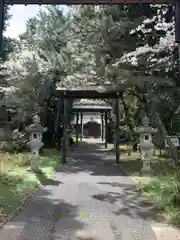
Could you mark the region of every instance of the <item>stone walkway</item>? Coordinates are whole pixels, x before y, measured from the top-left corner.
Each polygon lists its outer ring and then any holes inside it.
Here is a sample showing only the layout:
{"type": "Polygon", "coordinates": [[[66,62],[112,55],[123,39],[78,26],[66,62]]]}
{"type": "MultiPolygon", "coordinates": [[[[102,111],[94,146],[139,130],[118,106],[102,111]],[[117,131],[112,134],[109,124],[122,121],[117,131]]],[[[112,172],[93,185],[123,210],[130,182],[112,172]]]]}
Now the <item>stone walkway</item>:
{"type": "Polygon", "coordinates": [[[172,226],[165,224],[154,224],[156,225],[152,225],[152,228],[156,234],[156,239],[159,240],[180,240],[180,230],[172,227],[172,226]]]}
{"type": "Polygon", "coordinates": [[[90,143],[88,144],[84,143],[82,147],[77,150],[73,151],[69,157],[67,165],[61,167],[55,174],[53,181],[44,187],[35,195],[30,203],[26,205],[24,210],[5,225],[0,232],[0,239],[5,240],[156,240],[155,235],[150,226],[151,223],[156,220],[150,208],[139,196],[135,189],[133,181],[128,177],[120,166],[115,164],[114,156],[108,152],[99,144],[90,143]]]}

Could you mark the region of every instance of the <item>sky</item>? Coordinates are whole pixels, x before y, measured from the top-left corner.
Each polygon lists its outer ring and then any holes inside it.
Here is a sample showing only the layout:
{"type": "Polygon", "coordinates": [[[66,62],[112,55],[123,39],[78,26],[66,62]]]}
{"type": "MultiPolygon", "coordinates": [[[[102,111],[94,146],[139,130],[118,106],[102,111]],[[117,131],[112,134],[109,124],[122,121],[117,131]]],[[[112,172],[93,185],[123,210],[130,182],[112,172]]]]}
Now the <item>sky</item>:
{"type": "MultiPolygon", "coordinates": [[[[10,37],[14,38],[18,38],[18,35],[24,32],[25,30],[26,21],[30,18],[31,18],[37,15],[39,10],[44,8],[44,6],[32,5],[25,6],[23,5],[12,5],[10,9],[10,13],[12,16],[11,20],[9,21],[9,25],[4,35],[10,37]]],[[[67,6],[61,6],[64,12],[67,12],[68,10],[67,6]]]]}

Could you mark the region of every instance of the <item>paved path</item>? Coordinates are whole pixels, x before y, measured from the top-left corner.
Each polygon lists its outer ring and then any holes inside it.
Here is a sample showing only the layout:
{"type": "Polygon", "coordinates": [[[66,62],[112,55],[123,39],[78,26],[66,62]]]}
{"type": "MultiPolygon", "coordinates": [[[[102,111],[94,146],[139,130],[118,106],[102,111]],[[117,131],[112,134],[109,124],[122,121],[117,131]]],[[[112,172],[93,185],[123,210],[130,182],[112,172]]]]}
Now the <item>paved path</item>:
{"type": "Polygon", "coordinates": [[[73,151],[69,157],[69,163],[61,168],[55,175],[54,180],[39,191],[21,213],[12,219],[0,232],[0,239],[5,240],[98,240],[155,240],[156,238],[150,226],[154,216],[149,213],[148,205],[146,207],[135,190],[134,184],[130,178],[126,176],[123,170],[120,166],[115,164],[113,157],[98,144],[90,143],[85,148],[81,148],[77,151],[73,151]]]}

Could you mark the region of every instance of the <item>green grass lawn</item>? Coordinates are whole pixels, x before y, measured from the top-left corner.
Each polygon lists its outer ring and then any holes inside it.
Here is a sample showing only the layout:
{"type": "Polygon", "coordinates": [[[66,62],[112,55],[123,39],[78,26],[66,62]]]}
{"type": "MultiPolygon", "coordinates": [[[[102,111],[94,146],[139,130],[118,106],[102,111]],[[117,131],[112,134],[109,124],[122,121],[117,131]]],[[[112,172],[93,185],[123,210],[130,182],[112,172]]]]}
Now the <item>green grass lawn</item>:
{"type": "MultiPolygon", "coordinates": [[[[76,137],[73,137],[73,142],[76,143],[76,137]]],[[[81,141],[80,137],[79,139],[78,137],[78,143],[82,142],[81,141]]]]}
{"type": "MultiPolygon", "coordinates": [[[[29,153],[23,153],[21,154],[0,154],[0,223],[7,219],[10,214],[19,210],[23,209],[23,202],[25,198],[43,183],[41,179],[36,174],[31,171],[27,171],[30,166],[29,153]]],[[[45,150],[43,154],[41,155],[40,160],[40,168],[44,176],[44,180],[52,177],[54,171],[59,165],[60,160],[59,159],[59,152],[54,150],[45,150]]]]}
{"type": "MultiPolygon", "coordinates": [[[[131,157],[135,159],[132,162],[129,158],[125,158],[127,153],[131,147],[127,145],[120,145],[121,154],[121,164],[134,178],[137,184],[137,187],[145,198],[146,199],[153,204],[158,213],[162,214],[168,221],[170,223],[179,227],[180,227],[180,169],[176,168],[173,168],[172,160],[168,155],[166,151],[161,151],[161,155],[157,149],[156,153],[156,157],[152,157],[151,166],[152,172],[148,174],[141,173],[142,166],[142,162],[140,161],[140,157],[137,153],[137,157],[133,152],[131,157]],[[124,158],[127,161],[122,161],[124,158]]],[[[107,147],[112,151],[114,151],[112,143],[107,147]]]]}
{"type": "Polygon", "coordinates": [[[165,216],[169,223],[170,223],[179,227],[180,227],[180,170],[176,168],[177,169],[173,169],[173,168],[169,161],[169,163],[164,159],[156,158],[152,163],[152,168],[153,172],[149,176],[145,178],[147,180],[143,180],[143,178],[138,182],[137,186],[140,190],[143,196],[153,204],[157,210],[157,212],[165,216]]]}
{"type": "MultiPolygon", "coordinates": [[[[119,148],[121,151],[125,152],[128,151],[126,152],[131,151],[132,151],[132,145],[123,144],[125,145],[120,145],[119,148]]],[[[114,144],[108,144],[108,149],[111,151],[115,151],[114,144]]]]}

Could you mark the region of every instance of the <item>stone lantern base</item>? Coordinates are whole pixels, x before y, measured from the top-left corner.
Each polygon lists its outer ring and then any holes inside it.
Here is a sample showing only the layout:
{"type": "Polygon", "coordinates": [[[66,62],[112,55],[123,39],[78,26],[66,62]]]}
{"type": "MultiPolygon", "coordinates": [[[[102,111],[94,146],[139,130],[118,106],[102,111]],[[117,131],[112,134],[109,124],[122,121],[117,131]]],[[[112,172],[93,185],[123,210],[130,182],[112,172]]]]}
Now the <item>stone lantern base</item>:
{"type": "Polygon", "coordinates": [[[39,157],[35,156],[32,156],[32,154],[30,159],[31,165],[31,167],[32,171],[37,172],[39,171],[39,157]]]}
{"type": "Polygon", "coordinates": [[[140,146],[141,150],[142,153],[141,158],[143,162],[143,164],[142,171],[145,172],[151,172],[151,161],[153,154],[153,144],[152,144],[148,146],[144,146],[142,145],[140,146]]]}
{"type": "Polygon", "coordinates": [[[151,164],[149,159],[145,158],[143,159],[142,157],[143,165],[143,166],[141,170],[143,172],[151,172],[151,164]]]}
{"type": "Polygon", "coordinates": [[[39,151],[44,144],[39,140],[37,139],[35,139],[29,142],[28,143],[29,148],[30,146],[31,152],[31,169],[34,171],[38,172],[39,170],[40,157],[39,156],[39,151]]]}

